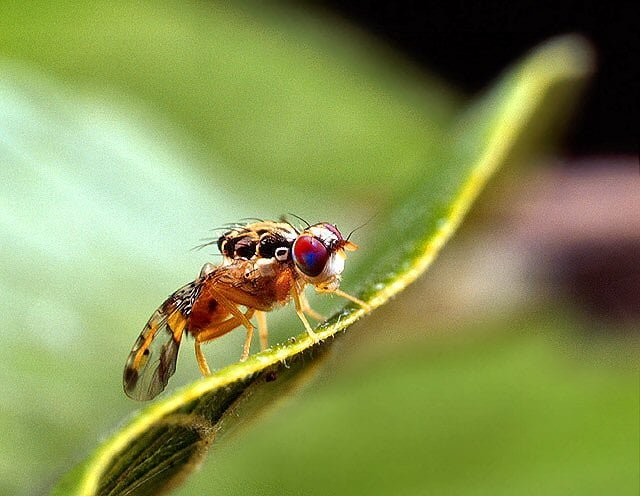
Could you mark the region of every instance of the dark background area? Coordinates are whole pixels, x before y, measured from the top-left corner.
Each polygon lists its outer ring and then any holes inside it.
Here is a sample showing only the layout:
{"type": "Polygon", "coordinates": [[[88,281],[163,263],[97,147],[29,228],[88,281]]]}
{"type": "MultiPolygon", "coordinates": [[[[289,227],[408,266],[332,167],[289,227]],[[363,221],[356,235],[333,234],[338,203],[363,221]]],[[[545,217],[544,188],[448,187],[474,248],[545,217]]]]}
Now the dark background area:
{"type": "Polygon", "coordinates": [[[636,2],[531,1],[445,2],[431,3],[407,0],[369,2],[353,0],[342,1],[326,0],[318,3],[381,38],[417,62],[472,94],[490,83],[502,69],[530,48],[555,34],[578,33],[583,35],[596,46],[598,68],[565,142],[569,155],[636,154],[638,150],[638,25],[636,2]]]}
{"type": "MultiPolygon", "coordinates": [[[[599,159],[613,155],[635,155],[637,168],[638,138],[638,71],[639,49],[637,2],[556,0],[423,2],[410,0],[391,1],[325,0],[320,4],[385,41],[419,64],[470,94],[478,92],[490,85],[500,72],[529,50],[550,37],[571,33],[581,34],[593,44],[597,59],[596,71],[567,129],[563,147],[564,163],[572,169],[590,169],[629,164],[599,159]]],[[[554,249],[549,276],[562,295],[566,294],[597,322],[635,322],[639,318],[640,280],[636,254],[639,248],[637,234],[627,240],[623,220],[616,235],[603,238],[597,246],[587,245],[579,238],[560,249],[554,249]]],[[[603,204],[615,197],[622,206],[635,204],[632,191],[623,188],[624,180],[617,185],[620,191],[605,188],[604,184],[612,185],[611,178],[606,175],[593,176],[591,181],[601,184],[599,213],[605,212],[603,204]],[[626,191],[629,197],[619,196],[626,191]]],[[[586,193],[568,188],[558,195],[569,200],[586,193]]],[[[592,230],[595,212],[591,211],[583,221],[592,230]]],[[[550,191],[558,190],[561,177],[557,176],[549,187],[550,191]]],[[[615,219],[616,211],[603,213],[615,219]]]]}

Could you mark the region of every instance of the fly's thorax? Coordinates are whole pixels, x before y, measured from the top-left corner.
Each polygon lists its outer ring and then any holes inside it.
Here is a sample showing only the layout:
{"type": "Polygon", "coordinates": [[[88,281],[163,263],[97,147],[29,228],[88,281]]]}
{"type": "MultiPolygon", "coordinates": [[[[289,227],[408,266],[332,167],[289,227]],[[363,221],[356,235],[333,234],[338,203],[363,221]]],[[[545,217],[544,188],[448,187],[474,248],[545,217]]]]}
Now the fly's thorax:
{"type": "Polygon", "coordinates": [[[218,247],[226,262],[241,259],[248,260],[256,258],[277,258],[282,260],[287,257],[290,249],[298,234],[297,230],[290,224],[283,222],[261,221],[234,228],[224,233],[218,240],[218,247]]]}

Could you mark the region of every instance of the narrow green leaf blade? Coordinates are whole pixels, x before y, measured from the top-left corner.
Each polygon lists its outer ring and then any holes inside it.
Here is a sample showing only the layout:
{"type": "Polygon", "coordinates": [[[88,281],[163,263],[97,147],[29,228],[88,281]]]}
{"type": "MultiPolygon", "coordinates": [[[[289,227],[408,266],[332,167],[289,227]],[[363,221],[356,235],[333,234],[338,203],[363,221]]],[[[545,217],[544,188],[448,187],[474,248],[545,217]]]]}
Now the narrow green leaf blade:
{"type": "MultiPolygon", "coordinates": [[[[405,288],[426,270],[455,231],[491,175],[515,156],[527,143],[527,135],[533,125],[545,126],[555,113],[567,109],[557,97],[557,89],[580,82],[591,71],[589,50],[579,38],[565,37],[550,42],[529,56],[523,63],[507,73],[497,86],[468,111],[450,131],[451,142],[426,168],[414,191],[399,202],[384,220],[378,220],[380,236],[361,259],[358,271],[363,284],[360,296],[374,308],[382,305],[405,288]]],[[[219,442],[237,429],[241,420],[253,418],[258,410],[301,382],[321,358],[336,336],[365,314],[364,310],[349,305],[316,329],[323,342],[316,345],[304,334],[198,381],[139,412],[121,429],[99,447],[89,460],[66,476],[54,490],[54,494],[110,495],[129,494],[155,494],[176,484],[196,466],[213,442],[219,442]]]]}

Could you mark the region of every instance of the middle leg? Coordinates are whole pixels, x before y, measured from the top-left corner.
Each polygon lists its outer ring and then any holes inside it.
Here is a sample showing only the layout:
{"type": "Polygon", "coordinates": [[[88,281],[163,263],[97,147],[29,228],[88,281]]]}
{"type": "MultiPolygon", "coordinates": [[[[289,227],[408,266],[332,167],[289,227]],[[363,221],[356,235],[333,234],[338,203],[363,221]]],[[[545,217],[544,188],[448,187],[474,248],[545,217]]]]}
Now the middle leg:
{"type": "Polygon", "coordinates": [[[268,348],[268,329],[267,324],[266,313],[262,311],[256,311],[255,315],[257,320],[258,327],[261,346],[261,352],[268,348]]]}

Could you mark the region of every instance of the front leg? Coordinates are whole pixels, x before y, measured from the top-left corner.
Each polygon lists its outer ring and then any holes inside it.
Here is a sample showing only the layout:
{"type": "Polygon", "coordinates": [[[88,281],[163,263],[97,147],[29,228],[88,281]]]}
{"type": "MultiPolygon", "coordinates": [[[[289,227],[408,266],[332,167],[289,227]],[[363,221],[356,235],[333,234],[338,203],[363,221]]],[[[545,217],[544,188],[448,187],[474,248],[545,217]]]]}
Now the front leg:
{"type": "Polygon", "coordinates": [[[291,289],[291,293],[294,301],[296,312],[298,316],[303,323],[307,333],[315,343],[319,342],[319,339],[316,333],[314,332],[305,316],[301,302],[300,293],[295,283],[291,289]]]}
{"type": "Polygon", "coordinates": [[[326,317],[319,313],[313,310],[310,306],[305,293],[303,289],[299,294],[300,298],[301,309],[304,313],[310,316],[315,320],[322,321],[326,320],[326,317]]]}
{"type": "Polygon", "coordinates": [[[337,289],[331,292],[342,297],[358,305],[367,312],[369,312],[372,310],[371,306],[358,298],[351,295],[339,289],[337,289]]]}

